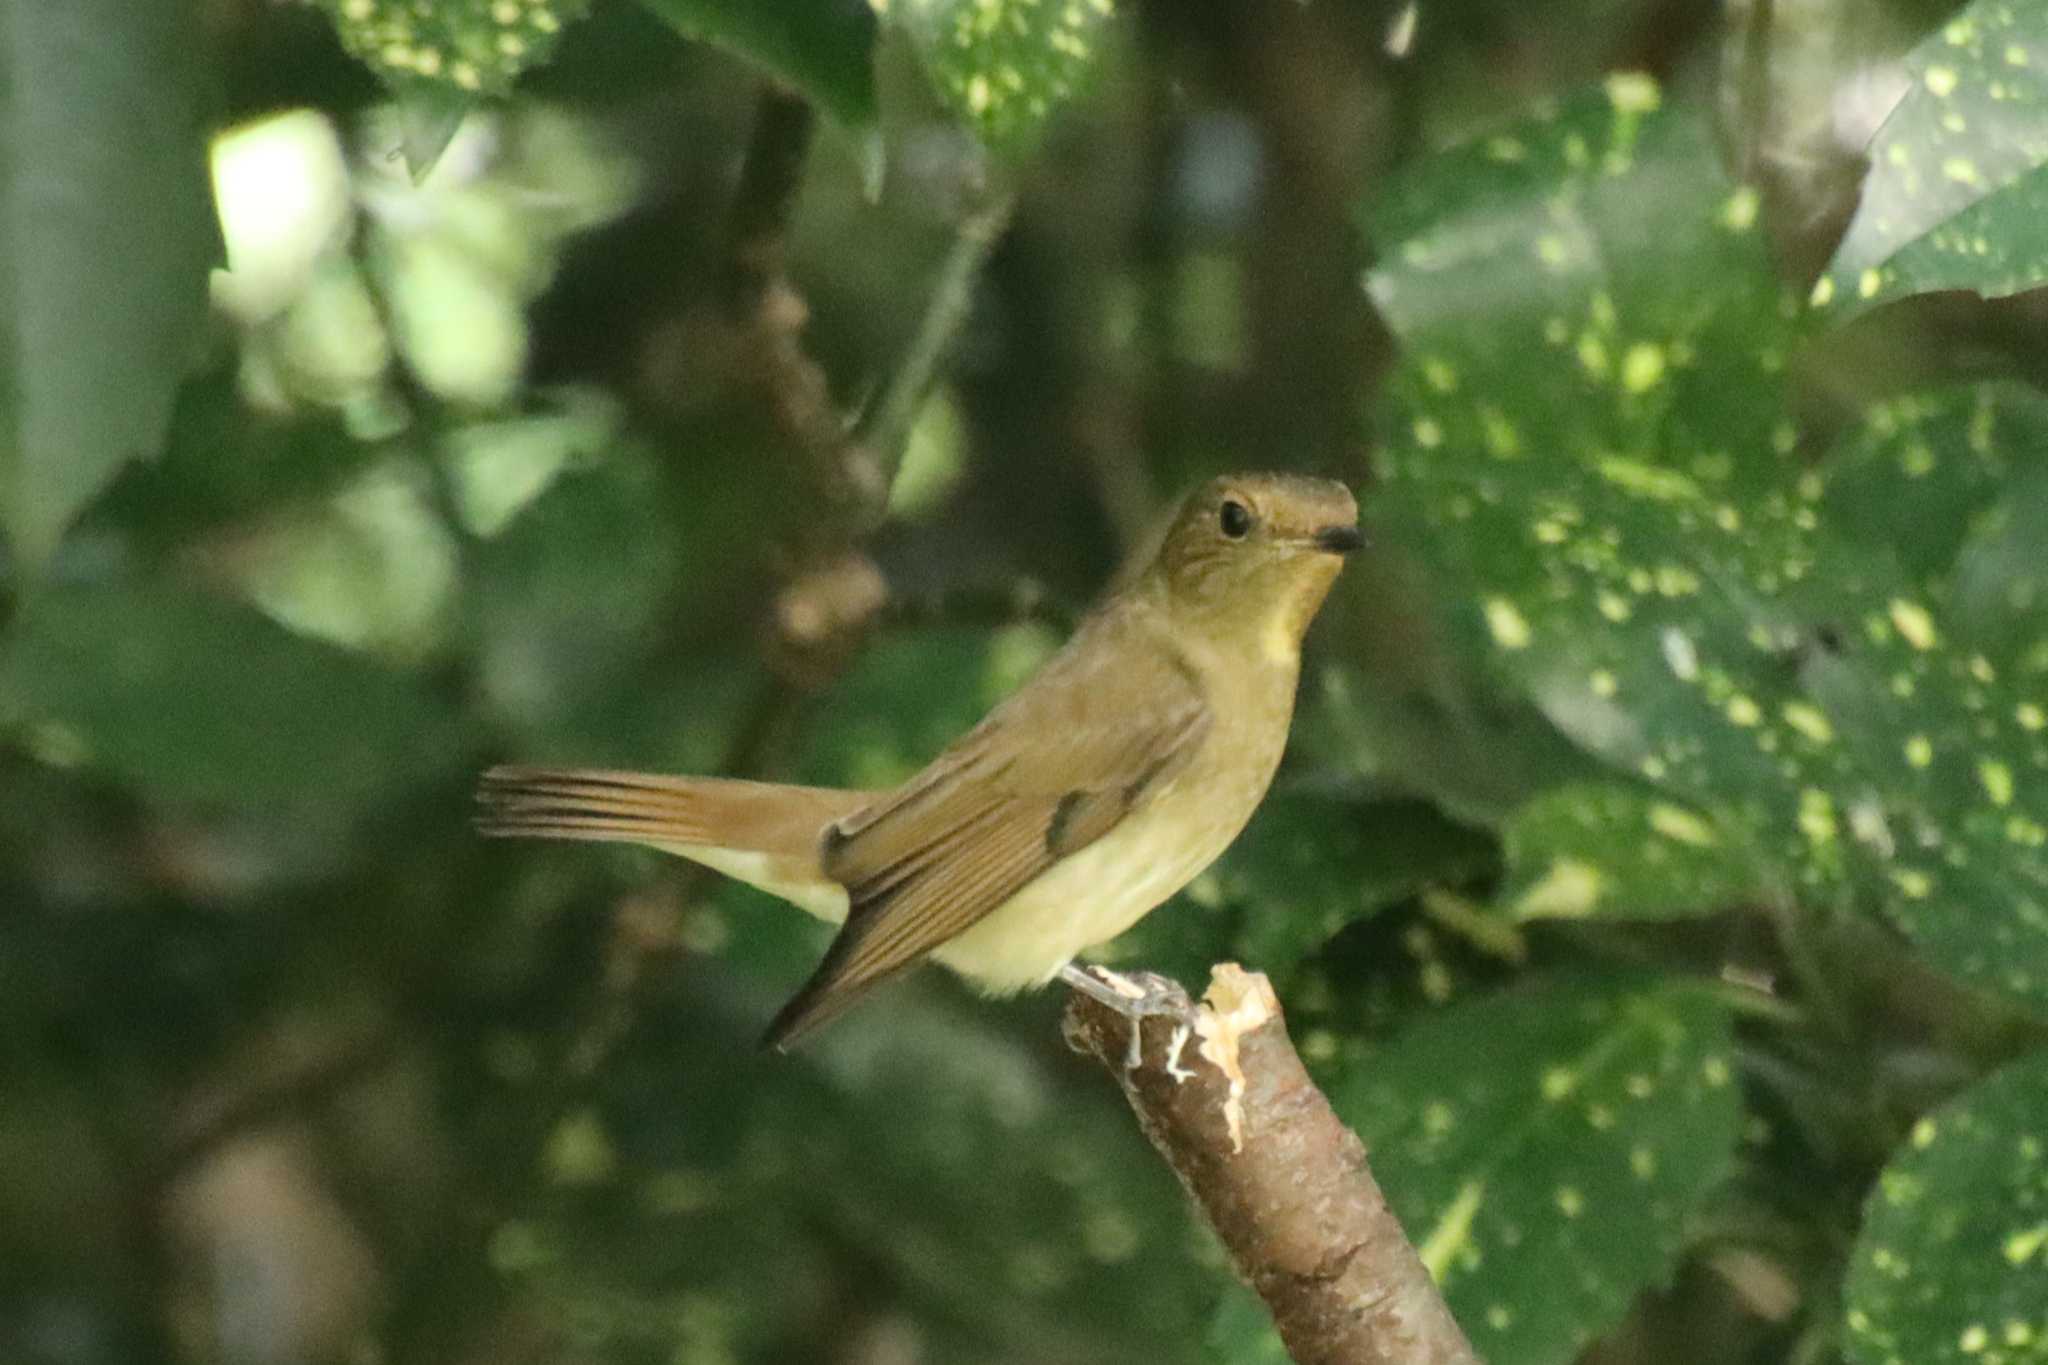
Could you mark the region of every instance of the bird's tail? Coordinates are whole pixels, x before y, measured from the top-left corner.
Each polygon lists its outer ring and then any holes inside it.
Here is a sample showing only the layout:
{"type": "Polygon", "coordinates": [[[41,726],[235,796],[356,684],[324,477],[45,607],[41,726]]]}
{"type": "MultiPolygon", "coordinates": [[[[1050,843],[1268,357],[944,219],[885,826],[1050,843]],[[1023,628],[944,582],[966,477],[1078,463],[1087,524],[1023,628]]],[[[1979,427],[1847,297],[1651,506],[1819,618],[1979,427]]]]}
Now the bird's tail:
{"type": "Polygon", "coordinates": [[[874,796],[862,792],[705,777],[675,777],[603,769],[497,766],[484,773],[478,791],[477,826],[485,835],[640,843],[692,855],[692,849],[762,855],[784,866],[787,875],[816,879],[824,827],[866,805],[874,796]]]}

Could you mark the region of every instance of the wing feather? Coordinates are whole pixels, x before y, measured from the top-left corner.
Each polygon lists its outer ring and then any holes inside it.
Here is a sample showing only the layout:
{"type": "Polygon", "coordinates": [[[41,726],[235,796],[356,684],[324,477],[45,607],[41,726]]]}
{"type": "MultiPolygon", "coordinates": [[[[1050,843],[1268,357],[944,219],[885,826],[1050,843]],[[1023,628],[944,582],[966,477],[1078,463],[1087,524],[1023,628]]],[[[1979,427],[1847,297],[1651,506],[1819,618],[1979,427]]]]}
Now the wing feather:
{"type": "Polygon", "coordinates": [[[1210,714],[1192,670],[1168,646],[1141,639],[1127,644],[1165,650],[1164,681],[1134,709],[1125,690],[1104,687],[1088,666],[1106,655],[1078,639],[1008,702],[896,791],[834,823],[826,833],[821,858],[826,875],[848,888],[851,908],[845,925],[813,977],[774,1020],[764,1041],[781,1049],[840,1013],[874,986],[907,968],[999,907],[1055,863],[1104,835],[1189,762],[1210,726],[1210,714]]]}

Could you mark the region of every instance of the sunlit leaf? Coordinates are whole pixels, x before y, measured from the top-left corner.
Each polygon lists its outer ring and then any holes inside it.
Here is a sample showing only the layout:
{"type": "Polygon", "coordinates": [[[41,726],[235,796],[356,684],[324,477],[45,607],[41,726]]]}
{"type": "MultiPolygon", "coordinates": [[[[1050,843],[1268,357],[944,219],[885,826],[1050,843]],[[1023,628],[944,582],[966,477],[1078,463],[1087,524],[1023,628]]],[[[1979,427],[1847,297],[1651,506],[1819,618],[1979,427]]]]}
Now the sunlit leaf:
{"type": "Polygon", "coordinates": [[[1003,151],[1022,151],[1036,140],[1049,118],[1086,89],[1098,66],[1115,12],[1115,0],[892,0],[881,8],[912,35],[940,98],[990,146],[1003,151]]]}
{"type": "Polygon", "coordinates": [[[0,523],[19,566],[39,567],[73,519],[125,462],[156,453],[205,316],[207,267],[218,255],[218,229],[209,205],[197,35],[190,30],[189,6],[164,0],[87,0],[57,5],[11,0],[0,24],[0,124],[8,131],[0,162],[0,310],[9,319],[0,367],[0,523]]]}
{"type": "Polygon", "coordinates": [[[1909,1141],[1882,1173],[1870,1197],[1845,1288],[1848,1358],[1858,1365],[2001,1361],[2011,1365],[2048,1360],[2048,1144],[2048,1053],[2037,1053],[1993,1075],[1913,1126],[1909,1141]]]}
{"type": "Polygon", "coordinates": [[[643,5],[688,38],[715,43],[794,85],[849,129],[864,130],[874,125],[877,111],[873,64],[877,27],[875,13],[866,0],[778,0],[771,4],[753,0],[640,0],[643,5]]]}
{"type": "Polygon", "coordinates": [[[1814,292],[1814,301],[1846,317],[1882,301],[1935,290],[1965,289],[1989,296],[2010,294],[2048,282],[2048,57],[2048,5],[2010,0],[1975,0],[1919,45],[1905,62],[1911,84],[1870,147],[1870,167],[1855,218],[1814,292]]]}
{"type": "MultiPolygon", "coordinates": [[[[564,26],[585,16],[590,0],[342,0],[318,0],[333,21],[346,49],[373,68],[393,88],[419,102],[407,108],[452,110],[464,96],[503,96],[523,71],[546,60],[564,26]]],[[[416,150],[437,153],[445,138],[430,131],[447,120],[427,115],[419,123],[428,140],[416,143],[416,150]]]]}
{"type": "Polygon", "coordinates": [[[1739,847],[1731,847],[1727,833],[1705,814],[1656,796],[1644,788],[1610,783],[1565,786],[1544,794],[1518,811],[1505,830],[1508,870],[1500,902],[1516,919],[1665,918],[1709,913],[1755,900],[1761,880],[1739,847]]]}
{"type": "Polygon", "coordinates": [[[1739,1120],[1728,1020],[1722,1008],[1696,986],[1614,979],[1527,990],[1446,1009],[1380,1047],[1345,1059],[1325,1086],[1340,1115],[1360,1133],[1390,1201],[1482,1358],[1532,1365],[1570,1361],[1587,1341],[1617,1320],[1638,1291],[1668,1277],[1685,1242],[1687,1218],[1729,1169],[1739,1120]]]}
{"type": "Polygon", "coordinates": [[[1568,736],[1684,807],[1704,812],[1769,882],[1810,903],[1881,906],[1945,968],[2028,998],[2048,998],[2048,781],[2042,722],[2048,653],[2038,617],[2007,616],[1997,639],[1976,639],[1948,601],[1950,566],[1972,516],[1991,520],[2017,477],[2048,457],[2048,411],[2036,396],[2009,387],[1910,397],[1876,407],[1830,460],[1801,462],[1781,380],[1794,317],[1754,230],[1756,197],[1701,170],[1714,160],[1699,119],[1658,109],[1654,87],[1617,77],[1600,96],[1425,165],[1398,185],[1375,224],[1388,249],[1370,284],[1409,351],[1393,381],[1386,470],[1421,515],[1388,524],[1464,588],[1463,626],[1568,736]],[[1927,507],[1930,525],[1898,528],[1893,510],[1927,507]]]}

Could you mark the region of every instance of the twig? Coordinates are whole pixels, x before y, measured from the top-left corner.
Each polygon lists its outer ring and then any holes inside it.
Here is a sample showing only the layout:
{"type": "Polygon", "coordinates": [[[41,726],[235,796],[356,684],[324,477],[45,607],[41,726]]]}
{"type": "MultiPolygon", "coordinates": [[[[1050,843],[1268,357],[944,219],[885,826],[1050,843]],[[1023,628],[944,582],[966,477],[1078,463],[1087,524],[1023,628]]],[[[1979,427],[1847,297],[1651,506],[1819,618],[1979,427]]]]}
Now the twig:
{"type": "Polygon", "coordinates": [[[803,560],[837,559],[880,526],[911,427],[937,370],[970,310],[977,275],[1010,220],[1015,195],[999,191],[961,220],[917,329],[874,409],[857,426],[847,423],[833,400],[825,374],[801,345],[808,310],[786,274],[788,228],[816,118],[802,98],[772,82],[762,93],[729,220],[722,301],[727,317],[743,334],[753,382],[766,400],[775,427],[805,463],[804,477],[825,516],[803,560]]]}
{"type": "Polygon", "coordinates": [[[919,326],[882,396],[857,426],[855,437],[876,454],[885,488],[893,483],[918,412],[929,391],[938,367],[971,309],[975,283],[988,256],[1007,227],[1015,206],[1015,192],[1003,191],[964,217],[942,262],[919,326]]]}
{"type": "Polygon", "coordinates": [[[1226,963],[1215,967],[1204,1003],[1191,1004],[1178,984],[1152,979],[1169,1003],[1153,1007],[1142,1022],[1140,1060],[1129,1065],[1132,1023],[1114,1008],[1077,991],[1066,1007],[1062,1026],[1070,1047],[1097,1060],[1118,1080],[1147,1137],[1174,1171],[1225,1245],[1240,1276],[1263,1298],[1296,1365],[1479,1365],[1476,1357],[1371,1175],[1365,1150],[1311,1081],[1287,1034],[1277,999],[1265,977],[1226,963]]]}

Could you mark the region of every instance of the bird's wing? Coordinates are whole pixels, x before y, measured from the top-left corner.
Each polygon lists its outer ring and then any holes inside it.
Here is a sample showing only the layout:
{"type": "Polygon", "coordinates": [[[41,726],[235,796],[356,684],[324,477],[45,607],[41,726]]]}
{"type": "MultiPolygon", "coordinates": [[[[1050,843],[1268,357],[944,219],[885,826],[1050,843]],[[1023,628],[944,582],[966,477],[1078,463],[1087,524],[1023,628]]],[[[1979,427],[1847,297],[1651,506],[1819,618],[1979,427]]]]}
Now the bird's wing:
{"type": "Polygon", "coordinates": [[[780,1048],[837,1014],[878,983],[912,965],[1001,905],[1055,863],[1100,838],[1189,762],[1210,724],[1210,712],[1191,670],[1175,658],[1159,686],[1133,707],[1126,688],[1110,687],[1087,664],[1096,652],[1071,649],[903,787],[828,828],[822,857],[825,874],[846,887],[850,901],[848,920],[815,974],[772,1024],[765,1041],[780,1048]]]}

